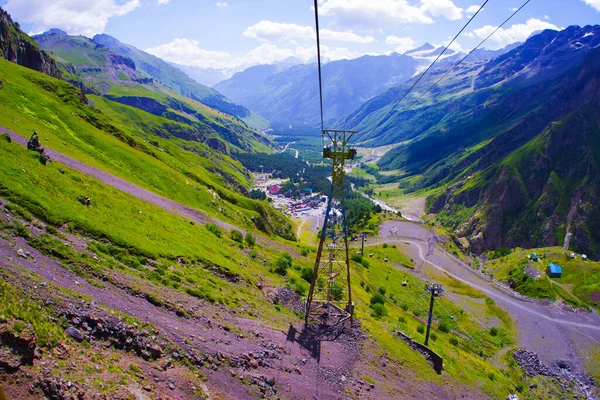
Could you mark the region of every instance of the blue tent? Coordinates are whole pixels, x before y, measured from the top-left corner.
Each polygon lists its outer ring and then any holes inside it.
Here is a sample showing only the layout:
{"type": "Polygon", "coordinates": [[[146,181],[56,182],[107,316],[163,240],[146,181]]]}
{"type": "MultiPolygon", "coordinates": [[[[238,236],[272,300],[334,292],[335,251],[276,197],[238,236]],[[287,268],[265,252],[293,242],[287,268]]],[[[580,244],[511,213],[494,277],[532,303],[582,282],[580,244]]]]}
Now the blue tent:
{"type": "Polygon", "coordinates": [[[548,275],[552,278],[560,278],[562,275],[562,267],[559,265],[552,263],[550,263],[547,269],[547,271],[548,275]]]}

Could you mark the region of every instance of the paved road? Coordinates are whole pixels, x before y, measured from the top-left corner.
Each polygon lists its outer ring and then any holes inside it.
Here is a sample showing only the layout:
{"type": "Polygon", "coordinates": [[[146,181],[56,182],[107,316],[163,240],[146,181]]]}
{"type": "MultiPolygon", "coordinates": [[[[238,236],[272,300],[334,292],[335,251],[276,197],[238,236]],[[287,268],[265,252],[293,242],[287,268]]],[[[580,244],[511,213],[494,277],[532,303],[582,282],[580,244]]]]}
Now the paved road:
{"type": "MultiPolygon", "coordinates": [[[[550,364],[559,360],[567,360],[574,363],[578,369],[583,369],[585,360],[599,364],[600,360],[590,360],[588,355],[592,346],[600,346],[600,317],[597,312],[571,312],[551,302],[545,302],[523,298],[517,294],[498,285],[474,270],[436,245],[430,246],[428,241],[433,235],[432,231],[417,223],[406,221],[390,221],[381,225],[379,238],[369,239],[368,246],[385,243],[392,244],[407,244],[410,248],[413,258],[423,263],[423,269],[430,275],[446,274],[484,293],[511,315],[516,322],[516,326],[519,333],[519,345],[539,354],[542,361],[550,364]],[[395,226],[398,231],[397,235],[391,235],[390,231],[395,226]]],[[[452,294],[452,288],[446,289],[452,294]]]]}

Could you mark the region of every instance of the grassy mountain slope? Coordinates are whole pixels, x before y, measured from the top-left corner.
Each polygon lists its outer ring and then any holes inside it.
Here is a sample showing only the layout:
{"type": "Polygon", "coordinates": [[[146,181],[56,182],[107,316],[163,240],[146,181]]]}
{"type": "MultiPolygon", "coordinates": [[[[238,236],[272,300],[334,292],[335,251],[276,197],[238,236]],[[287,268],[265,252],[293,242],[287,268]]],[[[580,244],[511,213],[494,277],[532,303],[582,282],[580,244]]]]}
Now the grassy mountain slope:
{"type": "Polygon", "coordinates": [[[571,248],[594,257],[600,256],[600,211],[598,195],[600,188],[600,127],[598,123],[600,116],[598,105],[589,105],[557,122],[500,161],[476,173],[452,187],[432,202],[431,212],[439,212],[439,219],[455,228],[458,234],[472,237],[471,246],[475,252],[502,247],[534,247],[540,244],[547,246],[563,245],[567,233],[572,233],[571,248]]]}
{"type": "Polygon", "coordinates": [[[83,103],[78,89],[67,83],[15,65],[0,59],[0,78],[3,82],[0,97],[2,102],[1,125],[27,136],[36,128],[45,145],[86,163],[112,173],[157,193],[244,227],[259,227],[266,232],[277,234],[292,238],[291,225],[284,217],[265,204],[243,196],[249,185],[249,177],[241,165],[227,156],[216,152],[206,145],[195,141],[188,141],[172,135],[175,129],[187,129],[167,119],[147,113],[139,109],[115,103],[100,97],[90,96],[105,112],[83,103]]]}
{"type": "Polygon", "coordinates": [[[207,105],[210,107],[234,116],[250,123],[250,121],[259,122],[259,126],[251,126],[259,128],[265,125],[266,121],[259,116],[253,113],[244,107],[233,103],[216,90],[198,83],[187,75],[177,67],[173,66],[157,57],[142,51],[130,45],[122,43],[113,37],[104,34],[94,36],[93,40],[107,47],[117,53],[134,61],[138,69],[163,85],[177,93],[207,105]]]}
{"type": "Polygon", "coordinates": [[[268,151],[268,141],[262,136],[247,127],[241,120],[211,108],[199,102],[176,93],[157,83],[153,79],[138,71],[135,63],[130,59],[122,56],[102,45],[82,36],[69,36],[61,32],[52,31],[35,37],[42,47],[50,52],[61,62],[70,81],[75,83],[79,80],[88,93],[102,95],[116,102],[136,107],[148,112],[188,126],[187,134],[178,129],[174,130],[172,134],[188,140],[196,140],[209,144],[213,149],[221,151],[268,151]]]}
{"type": "Polygon", "coordinates": [[[598,230],[600,219],[597,197],[599,186],[598,174],[600,162],[599,109],[600,50],[594,49],[581,66],[550,82],[560,82],[560,86],[549,85],[557,89],[544,104],[515,127],[503,133],[447,168],[447,175],[462,174],[445,191],[429,201],[431,211],[440,213],[440,220],[475,238],[472,243],[474,250],[479,251],[502,246],[521,246],[526,247],[562,245],[568,232],[573,235],[571,245],[573,249],[587,253],[595,257],[600,253],[598,230]]]}

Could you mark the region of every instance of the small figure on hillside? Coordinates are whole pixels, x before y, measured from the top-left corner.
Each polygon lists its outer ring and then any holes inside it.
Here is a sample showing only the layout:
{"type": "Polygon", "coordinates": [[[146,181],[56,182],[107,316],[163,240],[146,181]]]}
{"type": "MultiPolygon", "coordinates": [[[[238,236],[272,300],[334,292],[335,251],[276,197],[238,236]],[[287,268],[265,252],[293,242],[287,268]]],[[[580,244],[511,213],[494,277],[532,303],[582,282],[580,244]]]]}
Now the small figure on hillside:
{"type": "Polygon", "coordinates": [[[30,150],[34,151],[43,152],[43,148],[40,143],[39,139],[39,135],[35,129],[34,132],[27,144],[27,148],[30,150]]]}
{"type": "Polygon", "coordinates": [[[40,162],[44,165],[48,165],[51,161],[51,159],[49,155],[45,153],[45,149],[42,148],[41,152],[40,153],[40,162]]]}
{"type": "Polygon", "coordinates": [[[91,206],[91,200],[89,197],[81,195],[80,197],[79,195],[77,199],[82,205],[87,206],[91,206]]]}

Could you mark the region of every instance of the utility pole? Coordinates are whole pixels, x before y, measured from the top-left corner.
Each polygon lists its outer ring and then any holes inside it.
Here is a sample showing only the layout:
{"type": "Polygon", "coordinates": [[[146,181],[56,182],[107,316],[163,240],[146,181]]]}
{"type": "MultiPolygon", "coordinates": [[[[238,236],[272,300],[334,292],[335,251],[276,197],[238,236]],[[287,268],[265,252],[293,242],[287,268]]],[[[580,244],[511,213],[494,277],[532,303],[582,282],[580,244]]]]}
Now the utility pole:
{"type": "Polygon", "coordinates": [[[426,284],[424,290],[430,294],[430,307],[429,312],[427,329],[426,331],[425,346],[428,346],[429,339],[433,316],[433,312],[434,302],[435,297],[441,297],[444,291],[441,284],[426,284]]]}
{"type": "Polygon", "coordinates": [[[361,236],[362,242],[361,251],[361,255],[364,256],[364,244],[366,239],[368,235],[366,233],[362,233],[361,236]]]}

